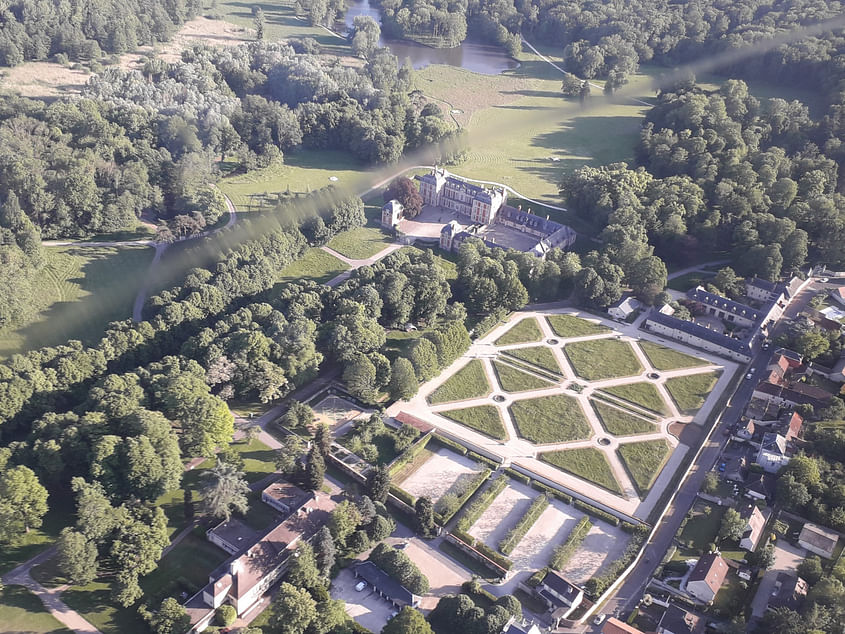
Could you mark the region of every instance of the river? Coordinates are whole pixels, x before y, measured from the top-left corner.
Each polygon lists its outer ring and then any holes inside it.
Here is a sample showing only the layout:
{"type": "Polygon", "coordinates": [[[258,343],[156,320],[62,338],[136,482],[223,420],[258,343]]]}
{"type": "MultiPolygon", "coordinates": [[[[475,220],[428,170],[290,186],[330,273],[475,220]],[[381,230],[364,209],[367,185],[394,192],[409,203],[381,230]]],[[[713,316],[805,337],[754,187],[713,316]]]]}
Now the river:
{"type": "MultiPolygon", "coordinates": [[[[388,47],[401,63],[406,59],[410,59],[413,69],[421,69],[433,64],[451,65],[482,74],[496,75],[519,66],[518,62],[507,56],[500,47],[466,40],[459,47],[448,49],[437,49],[406,40],[382,40],[379,45],[388,47]]],[[[345,20],[347,28],[351,28],[354,18],[360,15],[367,15],[380,23],[380,14],[378,8],[371,6],[369,0],[355,0],[349,4],[345,20]]]]}

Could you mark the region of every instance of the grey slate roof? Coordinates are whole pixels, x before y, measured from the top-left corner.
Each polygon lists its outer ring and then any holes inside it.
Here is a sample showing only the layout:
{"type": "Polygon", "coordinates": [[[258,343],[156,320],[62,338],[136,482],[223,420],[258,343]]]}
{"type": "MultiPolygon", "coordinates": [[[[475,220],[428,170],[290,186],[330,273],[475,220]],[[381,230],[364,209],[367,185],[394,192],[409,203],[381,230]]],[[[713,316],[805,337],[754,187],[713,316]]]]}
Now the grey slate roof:
{"type": "Polygon", "coordinates": [[[763,318],[763,313],[746,305],[708,292],[699,286],[689,291],[687,296],[692,300],[740,316],[753,321],[757,321],[763,318]]]}
{"type": "Polygon", "coordinates": [[[365,561],[356,565],[354,569],[356,575],[368,583],[395,602],[400,602],[410,605],[414,605],[415,601],[415,596],[411,592],[373,563],[369,561],[365,561]]]}
{"type": "Polygon", "coordinates": [[[660,313],[657,309],[653,309],[649,314],[647,320],[669,327],[699,338],[716,344],[726,349],[742,354],[751,354],[751,348],[748,342],[733,338],[690,321],[679,319],[673,316],[660,313]]]}
{"type": "Polygon", "coordinates": [[[498,214],[499,218],[506,220],[524,227],[533,229],[548,235],[550,235],[566,226],[555,221],[522,211],[509,205],[503,205],[498,214]]]}

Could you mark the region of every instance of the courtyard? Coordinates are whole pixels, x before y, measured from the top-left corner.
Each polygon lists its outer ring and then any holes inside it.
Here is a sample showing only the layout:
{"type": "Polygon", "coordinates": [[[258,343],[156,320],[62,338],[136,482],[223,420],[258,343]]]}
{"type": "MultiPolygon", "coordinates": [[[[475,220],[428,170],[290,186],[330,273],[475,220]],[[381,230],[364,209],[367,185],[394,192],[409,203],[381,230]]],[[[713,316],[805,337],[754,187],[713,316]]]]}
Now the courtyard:
{"type": "MultiPolygon", "coordinates": [[[[439,431],[471,448],[500,457],[505,466],[515,466],[632,516],[645,519],[690,447],[680,443],[676,434],[686,425],[703,425],[737,366],[720,358],[676,344],[667,344],[630,326],[564,308],[556,311],[515,313],[504,323],[476,341],[467,353],[437,377],[422,386],[418,395],[409,401],[393,404],[387,414],[405,411],[434,425],[439,431]]],[[[440,463],[434,464],[402,486],[415,496],[424,490],[429,497],[446,493],[461,469],[480,468],[440,463]]]]}
{"type": "Polygon", "coordinates": [[[440,448],[421,466],[416,470],[401,483],[402,488],[416,498],[423,496],[427,497],[436,503],[447,493],[455,493],[465,482],[470,481],[481,471],[481,466],[471,459],[460,455],[446,448],[440,448]]]}

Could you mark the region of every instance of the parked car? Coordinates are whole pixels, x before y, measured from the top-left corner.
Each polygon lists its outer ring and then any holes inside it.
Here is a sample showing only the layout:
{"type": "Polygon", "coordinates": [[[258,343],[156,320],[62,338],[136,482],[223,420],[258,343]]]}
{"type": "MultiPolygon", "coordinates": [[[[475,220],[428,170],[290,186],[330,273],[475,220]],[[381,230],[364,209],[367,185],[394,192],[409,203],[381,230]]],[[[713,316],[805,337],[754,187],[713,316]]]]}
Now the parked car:
{"type": "Polygon", "coordinates": [[[829,278],[825,277],[819,279],[819,282],[823,283],[827,283],[831,280],[829,278]]]}
{"type": "Polygon", "coordinates": [[[727,463],[723,462],[719,464],[718,471],[722,473],[725,472],[726,468],[726,464],[727,463]]]}
{"type": "Polygon", "coordinates": [[[365,581],[361,581],[355,586],[355,590],[359,592],[363,591],[366,587],[367,585],[365,581]]]}
{"type": "Polygon", "coordinates": [[[594,617],[593,622],[594,623],[592,624],[599,625],[605,620],[606,616],[605,614],[598,614],[594,617]]]}

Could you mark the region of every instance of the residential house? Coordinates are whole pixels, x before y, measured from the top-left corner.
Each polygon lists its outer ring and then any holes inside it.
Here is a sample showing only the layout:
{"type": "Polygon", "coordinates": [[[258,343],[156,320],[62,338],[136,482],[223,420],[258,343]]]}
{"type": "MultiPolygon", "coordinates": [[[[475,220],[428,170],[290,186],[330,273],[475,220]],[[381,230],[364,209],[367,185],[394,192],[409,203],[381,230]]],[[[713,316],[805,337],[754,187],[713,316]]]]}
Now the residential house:
{"type": "Polygon", "coordinates": [[[636,298],[629,296],[616,302],[607,309],[608,314],[613,318],[619,320],[625,320],[637,310],[640,308],[641,304],[636,298]]]}
{"type": "Polygon", "coordinates": [[[261,497],[262,501],[277,510],[286,515],[292,513],[295,509],[300,507],[309,496],[305,491],[286,481],[278,481],[271,484],[262,491],[261,497]]]}
{"type": "Polygon", "coordinates": [[[815,409],[827,407],[834,396],[819,387],[796,382],[791,382],[788,387],[780,385],[764,380],[757,384],[752,395],[752,399],[770,403],[779,408],[793,408],[799,405],[809,404],[815,409]]]}
{"type": "Polygon", "coordinates": [[[780,572],[777,576],[774,589],[769,598],[766,610],[775,610],[781,608],[786,608],[795,611],[799,611],[806,597],[808,589],[808,584],[804,579],[795,575],[791,575],[785,572],[780,572]]]}
{"type": "Polygon", "coordinates": [[[776,492],[776,477],[771,474],[762,474],[756,473],[750,475],[745,482],[745,495],[756,500],[773,500],[776,492]]]}
{"type": "Polygon", "coordinates": [[[753,502],[748,502],[741,505],[738,510],[740,516],[746,523],[745,530],[739,543],[739,547],[752,552],[757,546],[763,533],[767,520],[767,518],[753,502]]]}
{"type": "Polygon", "coordinates": [[[552,617],[556,624],[561,620],[565,619],[581,604],[584,595],[583,590],[558,573],[550,570],[535,589],[535,594],[543,601],[552,612],[552,617]]]}
{"type": "Polygon", "coordinates": [[[643,634],[642,631],[633,626],[626,623],[614,617],[610,617],[605,623],[601,631],[604,634],[643,634]]]}
{"type": "Polygon", "coordinates": [[[528,623],[517,623],[515,618],[513,616],[503,630],[502,634],[542,634],[542,631],[538,625],[532,622],[528,623]]]}
{"type": "Polygon", "coordinates": [[[796,412],[785,412],[779,419],[779,431],[786,439],[788,441],[798,438],[803,425],[804,420],[802,416],[796,412]]]}
{"type": "Polygon", "coordinates": [[[237,518],[231,518],[230,520],[221,522],[214,527],[208,530],[206,534],[208,540],[227,552],[232,555],[240,551],[246,546],[254,543],[259,536],[258,532],[254,530],[237,518]]]}
{"type": "Polygon", "coordinates": [[[829,295],[831,299],[841,305],[845,306],[845,286],[841,286],[834,289],[829,290],[829,295]]]}
{"type": "Polygon", "coordinates": [[[747,470],[747,461],[745,455],[741,455],[737,456],[733,456],[725,460],[725,467],[723,473],[723,477],[728,481],[740,483],[745,481],[747,470]]]}
{"type": "Polygon", "coordinates": [[[751,440],[755,432],[755,424],[752,419],[742,418],[737,428],[733,434],[739,439],[747,441],[751,440]]]}
{"type": "Polygon", "coordinates": [[[828,559],[832,558],[834,550],[838,541],[838,534],[835,532],[812,523],[806,523],[799,534],[798,544],[809,551],[820,556],[828,559]]]}
{"type": "Polygon", "coordinates": [[[664,303],[658,310],[659,313],[668,316],[672,316],[676,312],[674,308],[668,303],[664,303]]]}
{"type": "Polygon", "coordinates": [[[746,296],[750,299],[761,302],[769,302],[774,301],[783,295],[785,289],[784,285],[766,280],[760,279],[755,276],[745,281],[746,296]]]}
{"type": "Polygon", "coordinates": [[[700,601],[704,603],[712,602],[723,583],[729,570],[727,563],[719,554],[712,553],[701,556],[688,578],[686,585],[686,592],[700,601]]]}
{"type": "Polygon", "coordinates": [[[408,606],[415,608],[419,605],[420,598],[407,589],[371,561],[365,561],[355,565],[353,569],[354,575],[367,583],[384,599],[398,609],[408,606]]]}
{"type": "Polygon", "coordinates": [[[659,621],[657,630],[658,634],[700,634],[704,631],[706,624],[705,620],[700,616],[684,609],[673,603],[666,610],[659,621]]]}
{"type": "Polygon", "coordinates": [[[741,303],[706,291],[703,287],[699,286],[687,293],[688,298],[697,303],[700,310],[725,322],[734,324],[742,328],[749,328],[760,322],[764,316],[764,312],[741,303]]]}
{"type": "Polygon", "coordinates": [[[757,456],[757,463],[768,473],[776,473],[789,462],[790,457],[787,451],[787,445],[785,437],[778,434],[769,432],[764,434],[757,456]]]}

